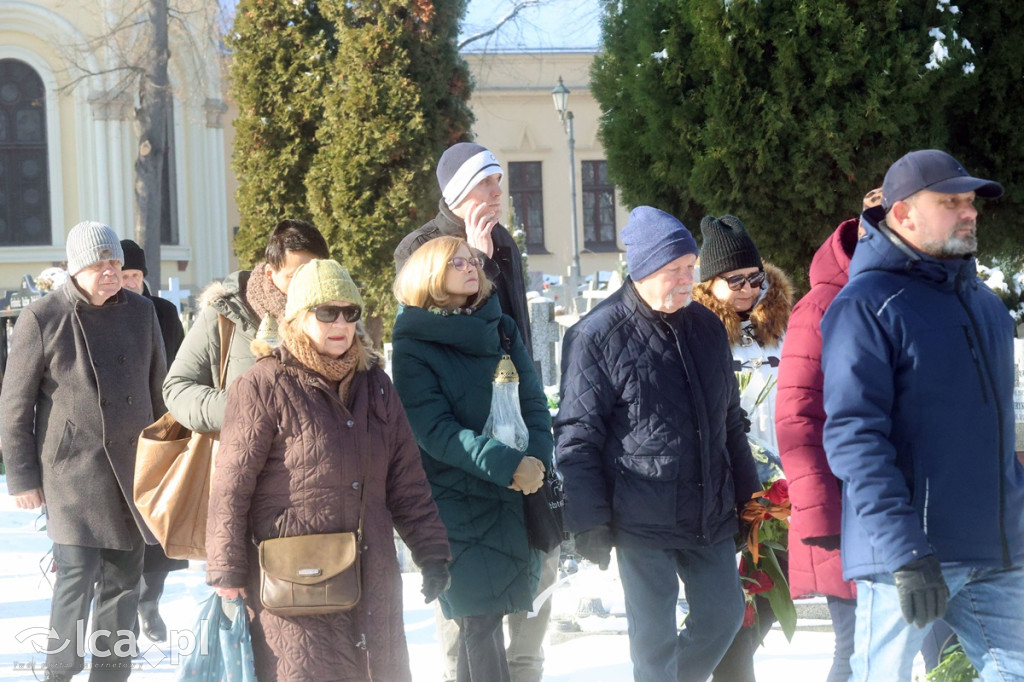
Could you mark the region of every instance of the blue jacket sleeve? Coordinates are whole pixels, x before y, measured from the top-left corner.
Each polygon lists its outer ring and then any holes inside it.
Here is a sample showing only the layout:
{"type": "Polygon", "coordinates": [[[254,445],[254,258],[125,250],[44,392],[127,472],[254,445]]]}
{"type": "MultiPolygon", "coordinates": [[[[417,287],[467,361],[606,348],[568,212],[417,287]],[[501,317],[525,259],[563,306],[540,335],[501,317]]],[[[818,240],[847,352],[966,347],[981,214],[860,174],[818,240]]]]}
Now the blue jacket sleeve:
{"type": "Polygon", "coordinates": [[[913,505],[907,480],[897,464],[897,454],[890,437],[896,388],[894,381],[900,346],[895,330],[889,330],[863,300],[839,297],[831,306],[822,320],[825,421],[823,436],[828,461],[835,474],[845,482],[846,512],[852,512],[867,534],[873,550],[892,571],[919,557],[932,553],[920,519],[913,505]]]}

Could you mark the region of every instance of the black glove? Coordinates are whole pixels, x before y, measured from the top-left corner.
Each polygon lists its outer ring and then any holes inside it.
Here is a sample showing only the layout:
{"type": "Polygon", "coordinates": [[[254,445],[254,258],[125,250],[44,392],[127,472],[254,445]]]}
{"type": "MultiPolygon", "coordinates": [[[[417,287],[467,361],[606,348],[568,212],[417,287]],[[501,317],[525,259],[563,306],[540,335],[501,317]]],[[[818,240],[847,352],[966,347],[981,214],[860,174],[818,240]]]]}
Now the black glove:
{"type": "Polygon", "coordinates": [[[942,575],[939,560],[932,554],[908,563],[893,573],[894,579],[904,620],[920,629],[935,620],[943,618],[946,613],[949,591],[942,575]]]}
{"type": "Polygon", "coordinates": [[[610,553],[613,545],[611,528],[607,525],[603,524],[574,535],[576,552],[586,559],[598,565],[601,570],[607,570],[610,562],[610,553]]]}
{"type": "Polygon", "coordinates": [[[428,561],[421,567],[422,585],[421,591],[425,598],[425,603],[430,603],[436,599],[450,587],[451,581],[451,577],[446,562],[440,561],[428,561]]]}
{"type": "Polygon", "coordinates": [[[752,427],[752,423],[747,412],[742,408],[740,408],[740,412],[741,418],[745,433],[750,433],[752,427]]]}
{"type": "Polygon", "coordinates": [[[814,537],[808,537],[803,539],[803,543],[810,546],[817,547],[830,551],[836,550],[840,550],[840,537],[839,533],[834,535],[830,535],[814,537]]]}

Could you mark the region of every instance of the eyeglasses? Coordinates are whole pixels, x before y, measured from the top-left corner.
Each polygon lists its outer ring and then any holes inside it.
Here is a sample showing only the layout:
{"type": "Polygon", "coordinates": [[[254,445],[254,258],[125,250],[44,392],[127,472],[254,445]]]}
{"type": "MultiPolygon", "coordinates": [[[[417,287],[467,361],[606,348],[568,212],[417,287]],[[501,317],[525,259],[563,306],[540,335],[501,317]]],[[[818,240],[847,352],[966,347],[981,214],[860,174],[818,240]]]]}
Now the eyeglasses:
{"type": "Polygon", "coordinates": [[[315,306],[311,309],[318,321],[324,323],[334,323],[340,315],[347,323],[353,323],[359,320],[361,316],[361,307],[354,305],[339,306],[331,305],[315,306]]]}
{"type": "Polygon", "coordinates": [[[482,264],[481,260],[475,257],[468,258],[458,257],[458,256],[449,260],[448,264],[455,268],[456,270],[461,272],[466,271],[469,266],[471,266],[475,269],[479,269],[482,264]]]}
{"type": "Polygon", "coordinates": [[[744,275],[740,274],[722,278],[726,283],[730,290],[736,291],[740,291],[743,287],[745,283],[750,285],[752,289],[759,289],[763,287],[766,275],[764,271],[760,271],[749,275],[744,275]]]}

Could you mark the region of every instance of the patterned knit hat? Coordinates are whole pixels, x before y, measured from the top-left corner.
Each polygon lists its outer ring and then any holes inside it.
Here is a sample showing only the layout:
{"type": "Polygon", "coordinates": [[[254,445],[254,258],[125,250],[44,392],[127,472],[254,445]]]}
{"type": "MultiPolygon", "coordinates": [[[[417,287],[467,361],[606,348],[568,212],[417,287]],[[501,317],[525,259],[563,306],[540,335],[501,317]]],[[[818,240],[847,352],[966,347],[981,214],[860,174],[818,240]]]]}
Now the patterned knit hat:
{"type": "Polygon", "coordinates": [[[472,189],[488,176],[502,173],[502,169],[496,157],[488,150],[480,145],[472,143],[458,143],[447,149],[441,157],[436,173],[443,197],[449,208],[454,208],[463,201],[472,189]]]}
{"type": "Polygon", "coordinates": [[[702,282],[710,281],[722,273],[749,267],[763,269],[763,264],[758,249],[739,218],[731,215],[725,215],[718,218],[709,215],[704,217],[701,222],[702,242],[700,264],[700,276],[702,282]]]}
{"type": "Polygon", "coordinates": [[[626,248],[626,255],[630,278],[634,281],[641,280],[673,261],[686,255],[699,253],[697,243],[687,228],[677,219],[664,211],[648,206],[638,206],[631,211],[628,221],[621,233],[621,239],[626,248]]]}
{"type": "Polygon", "coordinates": [[[346,301],[363,307],[363,301],[356,285],[347,271],[337,261],[315,259],[301,266],[297,269],[289,286],[285,311],[285,320],[293,320],[303,311],[331,301],[346,301]]]}
{"type": "Polygon", "coordinates": [[[68,234],[66,242],[66,248],[68,264],[68,273],[72,277],[85,268],[98,262],[108,260],[117,260],[123,263],[124,255],[118,236],[110,226],[94,221],[83,221],[73,227],[68,234]]]}

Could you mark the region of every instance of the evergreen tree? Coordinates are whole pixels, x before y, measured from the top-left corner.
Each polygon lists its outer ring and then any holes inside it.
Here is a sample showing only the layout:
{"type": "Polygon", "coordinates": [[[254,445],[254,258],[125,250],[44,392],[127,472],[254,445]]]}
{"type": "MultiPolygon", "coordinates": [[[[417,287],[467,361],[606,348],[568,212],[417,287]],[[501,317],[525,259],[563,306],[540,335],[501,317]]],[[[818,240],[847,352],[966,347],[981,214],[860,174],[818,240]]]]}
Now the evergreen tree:
{"type": "Polygon", "coordinates": [[[229,37],[231,52],[231,94],[239,106],[232,165],[240,184],[236,197],[242,223],[235,239],[235,249],[243,268],[261,261],[270,230],[283,218],[312,219],[306,200],[306,175],[319,146],[319,125],[323,115],[323,87],[336,50],[333,25],[322,16],[320,4],[315,1],[293,2],[282,0],[240,0],[233,30],[229,37]]]}
{"type": "Polygon", "coordinates": [[[733,213],[744,219],[764,256],[804,282],[812,253],[837,223],[858,213],[863,194],[880,184],[887,165],[911,148],[946,145],[947,137],[940,114],[950,91],[938,87],[954,69],[952,58],[932,69],[926,67],[933,42],[929,29],[951,25],[953,14],[903,0],[881,0],[871,3],[826,3],[804,0],[625,0],[607,3],[603,30],[606,53],[594,62],[593,90],[605,113],[601,130],[611,174],[628,204],[650,203],[670,211],[695,228],[704,213],[733,213]]]}
{"type": "Polygon", "coordinates": [[[1021,214],[1024,209],[1024,50],[1024,4],[1001,2],[997,0],[977,0],[959,7],[956,39],[951,34],[946,42],[959,51],[957,63],[963,66],[953,73],[955,94],[951,105],[946,110],[946,124],[951,132],[949,149],[973,175],[999,180],[1007,192],[998,200],[980,203],[979,247],[986,256],[997,256],[1007,264],[1016,263],[1018,272],[1024,250],[1024,242],[1021,238],[1021,214]]]}
{"type": "Polygon", "coordinates": [[[395,277],[393,251],[403,236],[431,218],[437,209],[438,192],[434,172],[436,162],[444,148],[466,137],[472,119],[466,102],[469,92],[468,70],[455,49],[458,21],[464,10],[464,1],[382,0],[370,3],[334,3],[325,14],[335,25],[339,51],[332,62],[330,86],[325,90],[324,121],[321,127],[321,145],[307,179],[309,206],[316,224],[330,243],[333,253],[361,284],[372,334],[378,339],[391,325],[395,310],[392,286],[395,277]]]}

